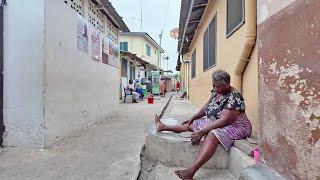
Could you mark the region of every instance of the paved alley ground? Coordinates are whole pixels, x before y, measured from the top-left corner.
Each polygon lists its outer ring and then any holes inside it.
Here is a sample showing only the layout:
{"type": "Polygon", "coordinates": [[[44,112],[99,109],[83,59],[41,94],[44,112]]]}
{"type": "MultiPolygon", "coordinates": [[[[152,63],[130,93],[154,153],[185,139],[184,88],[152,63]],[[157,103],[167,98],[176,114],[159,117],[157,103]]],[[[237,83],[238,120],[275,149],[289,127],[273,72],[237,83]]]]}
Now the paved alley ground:
{"type": "Polygon", "coordinates": [[[154,122],[154,113],[159,114],[169,98],[168,97],[155,100],[155,104],[151,105],[141,102],[137,104],[128,103],[120,105],[120,110],[116,115],[88,129],[83,131],[77,135],[64,140],[49,149],[32,150],[13,148],[0,149],[0,180],[23,179],[127,179],[136,179],[140,169],[140,151],[145,142],[147,126],[154,122]]]}

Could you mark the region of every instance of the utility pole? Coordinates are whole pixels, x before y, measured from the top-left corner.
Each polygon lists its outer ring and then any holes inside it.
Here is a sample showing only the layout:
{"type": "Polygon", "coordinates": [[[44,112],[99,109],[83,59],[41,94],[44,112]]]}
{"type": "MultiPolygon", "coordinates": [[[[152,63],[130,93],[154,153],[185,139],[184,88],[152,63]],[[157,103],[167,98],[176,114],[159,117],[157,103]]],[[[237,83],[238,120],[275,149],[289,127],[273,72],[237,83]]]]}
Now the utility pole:
{"type": "Polygon", "coordinates": [[[6,0],[0,0],[0,73],[1,71],[0,80],[0,84],[1,82],[0,89],[0,126],[0,147],[2,147],[3,141],[3,137],[2,137],[5,130],[4,122],[3,121],[3,69],[4,61],[3,52],[4,54],[3,45],[4,38],[3,34],[4,22],[3,24],[4,18],[3,13],[4,7],[6,4],[6,0]]]}
{"type": "Polygon", "coordinates": [[[141,9],[140,14],[140,18],[141,22],[140,27],[141,28],[140,31],[142,31],[142,16],[143,18],[142,14],[143,10],[142,9],[142,0],[140,0],[140,5],[141,9]]]}
{"type": "Polygon", "coordinates": [[[168,73],[168,63],[169,57],[167,55],[167,57],[163,59],[167,60],[167,68],[166,72],[168,73]]]}
{"type": "Polygon", "coordinates": [[[159,41],[158,55],[158,68],[157,69],[160,75],[160,71],[161,57],[161,46],[162,42],[163,30],[161,30],[161,32],[159,36],[160,42],[159,41]]]}

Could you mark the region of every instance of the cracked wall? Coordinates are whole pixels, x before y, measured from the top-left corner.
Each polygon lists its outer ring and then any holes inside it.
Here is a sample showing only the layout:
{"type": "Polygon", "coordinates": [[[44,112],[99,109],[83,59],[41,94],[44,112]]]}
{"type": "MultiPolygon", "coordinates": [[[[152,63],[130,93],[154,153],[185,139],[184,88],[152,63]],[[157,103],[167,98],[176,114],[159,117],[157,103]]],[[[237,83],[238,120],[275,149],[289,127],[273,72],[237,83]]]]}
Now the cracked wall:
{"type": "Polygon", "coordinates": [[[277,11],[273,11],[271,15],[259,8],[264,5],[266,9],[272,9],[276,4],[266,0],[260,0],[258,5],[258,19],[261,18],[258,27],[259,67],[259,99],[260,135],[260,144],[262,151],[263,162],[289,179],[320,179],[320,114],[320,66],[319,62],[320,56],[320,0],[291,1],[277,11]]]}

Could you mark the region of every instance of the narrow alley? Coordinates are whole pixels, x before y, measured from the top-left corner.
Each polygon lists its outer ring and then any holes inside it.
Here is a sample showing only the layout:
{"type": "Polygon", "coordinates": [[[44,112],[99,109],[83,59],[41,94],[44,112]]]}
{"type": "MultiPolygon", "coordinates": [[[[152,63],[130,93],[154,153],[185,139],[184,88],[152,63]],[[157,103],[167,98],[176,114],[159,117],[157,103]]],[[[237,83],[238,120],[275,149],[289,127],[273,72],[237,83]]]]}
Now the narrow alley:
{"type": "Polygon", "coordinates": [[[100,123],[67,139],[63,140],[49,149],[34,149],[12,148],[8,147],[0,150],[0,179],[4,179],[8,180],[19,179],[23,180],[28,179],[114,179],[130,179],[135,180],[138,176],[140,169],[140,154],[142,146],[145,144],[145,136],[148,125],[154,122],[154,114],[159,114],[169,98],[168,95],[166,98],[156,99],[154,104],[150,105],[145,102],[141,102],[137,104],[128,103],[120,105],[119,112],[114,116],[100,123]]]}
{"type": "Polygon", "coordinates": [[[191,180],[285,180],[320,180],[320,0],[123,0],[0,0],[0,180],[191,180]]]}

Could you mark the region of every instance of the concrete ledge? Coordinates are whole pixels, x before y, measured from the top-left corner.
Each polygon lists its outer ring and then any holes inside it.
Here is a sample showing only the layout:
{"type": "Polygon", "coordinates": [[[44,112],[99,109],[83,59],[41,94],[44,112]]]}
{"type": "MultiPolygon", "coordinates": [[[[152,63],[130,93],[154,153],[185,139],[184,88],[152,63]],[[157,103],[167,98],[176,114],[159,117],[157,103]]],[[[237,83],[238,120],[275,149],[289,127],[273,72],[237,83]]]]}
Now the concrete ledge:
{"type": "Polygon", "coordinates": [[[235,147],[231,147],[229,151],[229,159],[228,168],[231,173],[238,179],[239,178],[241,173],[244,169],[245,168],[254,164],[255,163],[253,158],[252,158],[237,148],[235,147]]]}
{"type": "MultiPolygon", "coordinates": [[[[148,134],[146,138],[146,155],[149,159],[161,162],[164,166],[174,166],[185,167],[191,164],[196,157],[199,147],[192,146],[190,142],[190,138],[186,138],[180,137],[178,133],[169,132],[165,132],[157,133],[154,124],[149,129],[148,134]]],[[[214,156],[203,166],[204,168],[217,169],[227,169],[228,165],[228,154],[221,145],[219,145],[214,156]]],[[[178,124],[179,122],[174,119],[165,119],[161,120],[166,124],[178,124]]]]}
{"type": "Polygon", "coordinates": [[[255,164],[244,169],[241,173],[239,179],[242,180],[283,180],[285,179],[276,172],[265,166],[261,164],[255,164]]]}
{"type": "Polygon", "coordinates": [[[234,143],[235,148],[236,147],[243,152],[249,156],[252,156],[252,152],[254,147],[258,146],[258,137],[257,133],[255,133],[253,132],[250,138],[240,140],[236,140],[234,143]]]}

